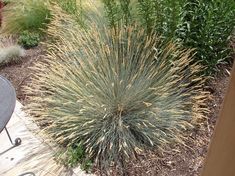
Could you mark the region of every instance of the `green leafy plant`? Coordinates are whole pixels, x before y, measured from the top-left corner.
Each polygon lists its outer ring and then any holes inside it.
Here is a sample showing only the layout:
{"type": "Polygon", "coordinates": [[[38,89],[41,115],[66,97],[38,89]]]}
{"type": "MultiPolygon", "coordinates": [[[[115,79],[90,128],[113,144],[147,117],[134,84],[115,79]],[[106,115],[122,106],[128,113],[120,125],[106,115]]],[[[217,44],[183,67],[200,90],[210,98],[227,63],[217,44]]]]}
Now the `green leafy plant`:
{"type": "Polygon", "coordinates": [[[157,32],[163,38],[166,43],[169,41],[174,40],[180,41],[184,47],[196,49],[196,54],[194,58],[194,62],[200,62],[206,67],[202,72],[209,75],[215,71],[218,64],[221,63],[230,57],[231,51],[228,45],[228,41],[230,38],[235,25],[235,0],[229,0],[226,1],[216,0],[143,0],[130,1],[133,3],[122,4],[125,8],[121,7],[121,0],[113,2],[114,1],[107,1],[103,0],[107,18],[109,19],[110,26],[115,27],[120,21],[124,19],[130,23],[136,22],[145,29],[147,34],[151,33],[153,31],[157,32]],[[126,20],[123,16],[124,12],[120,9],[129,9],[125,10],[129,15],[124,16],[132,20],[126,20]]]}
{"type": "Polygon", "coordinates": [[[72,15],[77,22],[82,26],[84,26],[83,15],[84,11],[83,9],[83,5],[81,0],[77,1],[78,0],[57,0],[57,2],[63,10],[67,12],[68,14],[72,15]]]}
{"type": "Polygon", "coordinates": [[[81,169],[87,171],[85,172],[89,172],[91,169],[93,165],[93,162],[89,159],[87,159],[82,163],[81,168],[81,169]]]}
{"type": "Polygon", "coordinates": [[[70,166],[74,167],[75,166],[79,163],[81,163],[83,158],[85,157],[84,149],[80,146],[75,146],[77,147],[69,147],[67,151],[68,161],[67,161],[69,165],[70,166]]]}
{"type": "MultiPolygon", "coordinates": [[[[120,15],[121,17],[120,12],[121,12],[119,8],[119,4],[114,0],[103,0],[103,2],[105,5],[106,15],[109,21],[109,23],[111,27],[115,27],[116,26],[118,21],[120,20],[120,15]]],[[[128,8],[127,5],[126,8],[128,8]]]]}
{"type": "Polygon", "coordinates": [[[187,47],[196,48],[197,53],[195,57],[195,60],[200,62],[206,67],[205,72],[207,74],[211,74],[216,70],[216,66],[226,60],[230,56],[231,50],[229,47],[229,40],[232,34],[235,24],[235,1],[230,0],[226,1],[212,0],[208,1],[202,0],[187,0],[184,9],[184,13],[182,17],[182,23],[179,27],[177,35],[180,40],[182,41],[183,45],[187,47]]]}
{"type": "Polygon", "coordinates": [[[78,7],[77,0],[56,0],[56,1],[60,6],[63,10],[65,10],[68,14],[72,15],[76,15],[78,12],[78,7]]]}
{"type": "MultiPolygon", "coordinates": [[[[105,171],[111,165],[125,166],[125,162],[147,149],[157,148],[160,150],[171,143],[184,143],[184,131],[191,128],[202,117],[203,107],[206,94],[200,87],[204,80],[196,76],[201,67],[196,64],[190,65],[192,51],[181,49],[178,45],[171,43],[163,45],[154,33],[150,37],[146,36],[144,31],[136,27],[128,27],[115,30],[109,30],[105,27],[101,29],[95,25],[86,30],[74,27],[61,30],[65,19],[68,26],[72,22],[61,15],[54,16],[56,23],[52,22],[49,27],[49,36],[56,35],[57,41],[47,45],[50,49],[45,60],[36,64],[31,86],[26,88],[26,92],[29,96],[27,110],[54,141],[66,148],[79,145],[84,146],[86,156],[105,171]]],[[[78,161],[73,156],[72,161],[78,161]]]]}
{"type": "Polygon", "coordinates": [[[102,0],[103,6],[104,4],[102,11],[105,11],[104,17],[105,15],[108,20],[109,26],[112,27],[112,28],[117,26],[120,21],[121,20],[125,25],[129,25],[133,23],[137,15],[136,11],[137,7],[136,2],[132,0],[111,0],[102,0]]]}
{"type": "Polygon", "coordinates": [[[103,9],[103,8],[100,2],[98,1],[95,2],[91,0],[81,1],[83,0],[55,0],[55,1],[63,11],[67,13],[72,18],[83,28],[87,27],[86,24],[87,20],[93,19],[93,21],[95,17],[96,19],[98,14],[98,16],[101,16],[103,9]]]}
{"type": "Polygon", "coordinates": [[[40,34],[38,33],[26,31],[25,31],[21,33],[18,40],[18,44],[19,44],[25,48],[28,49],[33,47],[38,46],[38,45],[40,41],[40,34]]]}
{"type": "Polygon", "coordinates": [[[182,7],[185,0],[141,0],[124,1],[122,0],[115,1],[103,0],[105,12],[110,24],[110,26],[115,27],[121,19],[127,22],[127,24],[133,23],[138,23],[142,27],[146,29],[149,34],[153,29],[160,34],[169,41],[174,37],[175,31],[177,29],[177,25],[179,24],[182,11],[182,7]]]}
{"type": "Polygon", "coordinates": [[[8,34],[13,34],[22,32],[25,30],[36,31],[38,32],[42,30],[40,29],[45,29],[50,20],[50,12],[48,8],[49,3],[47,1],[41,0],[11,0],[3,9],[3,14],[4,18],[3,19],[1,33],[8,34]]]}
{"type": "Polygon", "coordinates": [[[81,164],[81,169],[87,171],[87,172],[91,169],[92,165],[93,164],[91,160],[87,159],[86,156],[84,148],[80,145],[78,145],[69,147],[68,148],[65,152],[61,152],[57,157],[58,158],[67,166],[71,167],[75,167],[79,164],[81,164]]]}

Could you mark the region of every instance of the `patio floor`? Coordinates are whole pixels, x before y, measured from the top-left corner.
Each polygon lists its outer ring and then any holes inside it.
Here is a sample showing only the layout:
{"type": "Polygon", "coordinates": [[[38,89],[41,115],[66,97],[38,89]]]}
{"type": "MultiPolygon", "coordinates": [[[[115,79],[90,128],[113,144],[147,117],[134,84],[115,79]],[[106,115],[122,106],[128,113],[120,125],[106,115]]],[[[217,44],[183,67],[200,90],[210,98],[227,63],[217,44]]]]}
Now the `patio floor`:
{"type": "Polygon", "coordinates": [[[68,171],[64,171],[63,167],[57,165],[52,157],[53,153],[51,147],[47,145],[41,137],[37,133],[39,130],[37,126],[33,122],[21,109],[22,107],[21,103],[17,101],[15,110],[11,119],[7,125],[7,128],[13,140],[18,137],[20,137],[22,141],[21,145],[13,148],[4,153],[8,148],[12,147],[12,146],[8,138],[5,129],[0,134],[0,175],[9,176],[18,176],[21,174],[28,172],[33,172],[37,176],[59,176],[63,175],[80,176],[86,176],[90,175],[82,171],[79,167],[75,169],[68,171]],[[60,171],[63,170],[63,172],[60,171]]]}

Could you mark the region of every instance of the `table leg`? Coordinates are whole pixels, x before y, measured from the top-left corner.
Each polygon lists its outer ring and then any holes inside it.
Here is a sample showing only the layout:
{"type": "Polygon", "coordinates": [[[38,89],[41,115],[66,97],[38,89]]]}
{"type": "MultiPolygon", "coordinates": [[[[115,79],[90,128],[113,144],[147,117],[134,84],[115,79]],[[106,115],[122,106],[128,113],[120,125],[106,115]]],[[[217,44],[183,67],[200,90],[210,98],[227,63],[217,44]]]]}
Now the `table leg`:
{"type": "Polygon", "coordinates": [[[17,146],[21,144],[21,139],[20,138],[16,138],[14,144],[9,133],[6,127],[5,128],[6,132],[10,141],[13,146],[17,146]]]}

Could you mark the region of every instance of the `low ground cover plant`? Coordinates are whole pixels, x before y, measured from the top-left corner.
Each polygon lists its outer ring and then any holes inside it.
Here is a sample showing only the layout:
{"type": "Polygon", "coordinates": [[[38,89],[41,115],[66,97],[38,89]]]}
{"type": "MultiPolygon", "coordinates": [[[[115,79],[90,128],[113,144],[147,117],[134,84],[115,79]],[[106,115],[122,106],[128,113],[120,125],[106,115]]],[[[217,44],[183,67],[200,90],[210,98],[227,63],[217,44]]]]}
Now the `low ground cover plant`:
{"type": "Polygon", "coordinates": [[[40,41],[40,34],[35,32],[23,31],[24,32],[20,33],[18,41],[18,44],[22,46],[26,49],[32,48],[33,47],[38,46],[38,45],[40,41]]]}
{"type": "Polygon", "coordinates": [[[88,172],[90,172],[93,164],[93,161],[88,158],[87,157],[84,147],[83,147],[80,145],[74,145],[76,146],[72,146],[68,147],[65,151],[60,151],[55,155],[57,160],[62,164],[66,166],[71,167],[71,168],[76,167],[80,164],[80,168],[85,171],[88,172]]]}
{"type": "MultiPolygon", "coordinates": [[[[196,77],[202,66],[191,63],[192,51],[183,49],[178,45],[171,42],[166,45],[162,43],[160,38],[154,33],[148,36],[145,35],[145,31],[140,29],[136,26],[127,26],[123,28],[109,29],[105,26],[90,24],[88,29],[82,29],[74,25],[74,21],[59,13],[53,20],[48,29],[48,35],[57,39],[47,45],[49,49],[45,60],[36,64],[31,86],[26,88],[26,92],[29,96],[26,111],[34,116],[36,121],[59,146],[64,149],[75,150],[74,146],[83,146],[85,150],[85,156],[104,171],[111,166],[125,167],[125,163],[131,158],[136,158],[138,154],[148,149],[155,149],[164,150],[165,146],[174,143],[184,143],[185,130],[193,128],[203,117],[203,108],[206,95],[202,88],[203,78],[196,77]]],[[[72,163],[80,159],[72,157],[72,163]]]]}

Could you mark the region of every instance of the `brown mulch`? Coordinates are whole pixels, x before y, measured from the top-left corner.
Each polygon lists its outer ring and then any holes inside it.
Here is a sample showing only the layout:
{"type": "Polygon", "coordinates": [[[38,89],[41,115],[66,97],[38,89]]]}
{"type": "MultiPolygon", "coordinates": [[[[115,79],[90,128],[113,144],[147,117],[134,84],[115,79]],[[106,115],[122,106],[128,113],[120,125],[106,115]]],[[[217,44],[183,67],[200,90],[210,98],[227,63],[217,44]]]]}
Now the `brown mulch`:
{"type": "Polygon", "coordinates": [[[39,46],[28,50],[26,50],[26,55],[20,62],[11,64],[4,66],[0,66],[0,75],[4,76],[5,77],[9,80],[10,80],[16,90],[17,98],[20,102],[24,104],[25,96],[23,92],[23,87],[29,80],[31,75],[33,74],[31,69],[29,68],[33,66],[33,64],[36,62],[41,58],[42,52],[42,48],[43,47],[39,46]]]}
{"type": "Polygon", "coordinates": [[[196,176],[200,175],[207,152],[210,140],[211,139],[223,100],[229,81],[229,71],[231,70],[231,66],[225,65],[218,68],[222,71],[214,77],[215,78],[208,82],[207,86],[212,95],[212,99],[208,101],[208,107],[210,111],[208,115],[208,119],[204,125],[199,129],[192,131],[187,141],[187,146],[174,146],[175,153],[168,149],[172,152],[162,154],[155,152],[151,152],[142,155],[140,161],[135,161],[128,165],[128,175],[135,176],[196,176]]]}
{"type": "MultiPolygon", "coordinates": [[[[223,66],[219,69],[223,70],[217,75],[208,84],[209,90],[212,94],[213,98],[212,100],[208,101],[208,106],[210,110],[210,114],[208,115],[208,119],[203,127],[199,129],[192,132],[191,133],[187,143],[187,147],[178,146],[174,146],[175,149],[173,153],[169,148],[169,153],[163,153],[151,152],[145,153],[139,157],[139,160],[130,162],[127,167],[127,175],[134,176],[198,176],[202,169],[204,159],[206,155],[207,149],[210,141],[223,99],[229,81],[229,71],[232,66],[223,66]]],[[[33,74],[30,68],[34,63],[41,59],[42,49],[41,47],[37,47],[26,51],[26,56],[21,63],[12,64],[7,66],[0,66],[0,75],[4,76],[11,81],[16,90],[17,98],[24,104],[25,96],[22,90],[23,86],[30,80],[30,76],[33,74]]]]}
{"type": "MultiPolygon", "coordinates": [[[[208,148],[215,126],[227,87],[228,87],[230,70],[231,70],[231,64],[229,65],[224,65],[219,67],[220,71],[215,77],[209,81],[206,87],[211,93],[212,99],[208,101],[208,106],[210,113],[208,114],[208,118],[203,126],[190,132],[190,137],[187,139],[186,146],[179,145],[173,146],[169,148],[169,152],[159,153],[158,151],[152,152],[146,152],[139,156],[138,160],[131,161],[126,167],[126,172],[122,175],[135,176],[199,176],[202,170],[203,165],[207,152],[208,148]]],[[[120,171],[115,170],[111,175],[116,176],[120,175],[120,171]]],[[[94,172],[98,175],[102,175],[98,169],[94,172]]]]}

